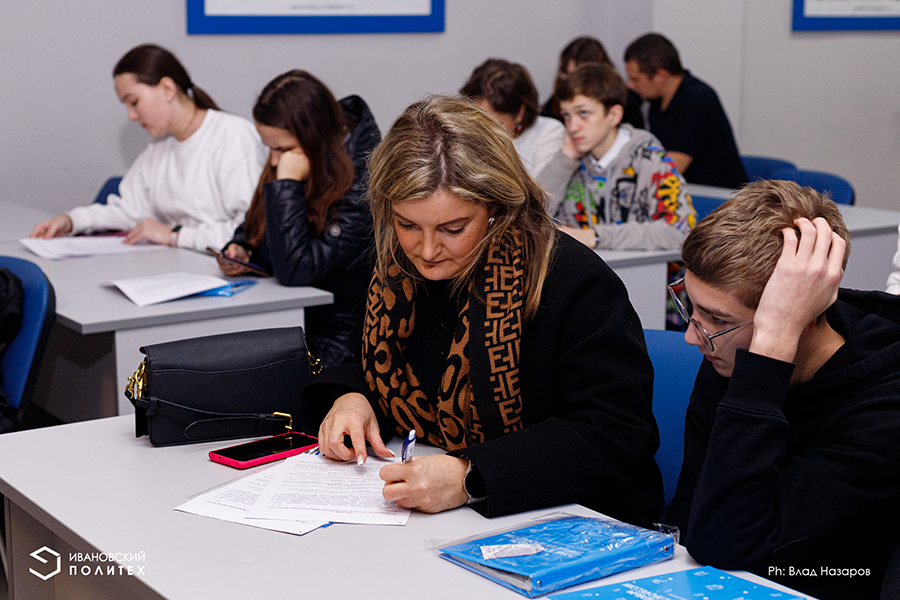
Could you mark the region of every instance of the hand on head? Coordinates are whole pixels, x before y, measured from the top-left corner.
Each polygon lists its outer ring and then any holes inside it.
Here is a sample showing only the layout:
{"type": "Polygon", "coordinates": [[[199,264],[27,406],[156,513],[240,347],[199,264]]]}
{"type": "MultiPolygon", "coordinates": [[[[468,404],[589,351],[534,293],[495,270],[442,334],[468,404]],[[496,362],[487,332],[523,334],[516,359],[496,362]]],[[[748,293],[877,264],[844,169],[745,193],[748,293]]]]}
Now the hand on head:
{"type": "Polygon", "coordinates": [[[277,179],[291,179],[299,181],[306,181],[309,177],[311,167],[310,162],[308,157],[302,149],[298,147],[284,152],[279,156],[276,172],[277,179]]]}
{"type": "Polygon", "coordinates": [[[366,442],[368,441],[376,455],[389,459],[395,455],[386,448],[381,438],[378,423],[373,408],[361,393],[347,393],[336,400],[320,426],[318,435],[320,451],[329,458],[345,461],[356,459],[361,465],[366,460],[366,442]],[[352,449],[344,445],[345,434],[352,440],[352,449]]]}
{"type": "Polygon", "coordinates": [[[47,239],[62,236],[72,232],[73,226],[70,218],[66,215],[59,215],[36,224],[29,236],[33,238],[42,238],[47,239]]]}
{"type": "Polygon", "coordinates": [[[765,287],[754,317],[754,335],[750,348],[753,352],[792,362],[801,336],[820,314],[824,312],[836,299],[843,272],[842,266],[847,242],[831,229],[825,219],[817,218],[812,222],[802,217],[794,222],[800,233],[800,239],[793,228],[787,228],[782,231],[784,238],[784,248],[773,273],[765,287]]]}

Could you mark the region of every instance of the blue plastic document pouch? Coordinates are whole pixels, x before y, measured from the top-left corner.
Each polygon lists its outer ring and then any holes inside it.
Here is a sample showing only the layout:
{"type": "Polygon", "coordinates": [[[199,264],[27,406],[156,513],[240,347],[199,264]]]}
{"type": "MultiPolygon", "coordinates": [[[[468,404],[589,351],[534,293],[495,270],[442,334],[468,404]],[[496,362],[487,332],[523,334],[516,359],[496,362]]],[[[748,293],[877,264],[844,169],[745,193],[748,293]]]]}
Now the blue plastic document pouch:
{"type": "Polygon", "coordinates": [[[551,595],[550,600],[634,600],[638,599],[659,600],[682,600],[686,599],[721,600],[773,600],[804,600],[804,596],[779,591],[764,585],[756,584],[711,567],[704,567],[685,571],[681,571],[583,590],[551,595]]]}
{"type": "Polygon", "coordinates": [[[228,285],[223,286],[198,293],[197,296],[218,296],[229,297],[246,290],[257,284],[257,281],[252,279],[248,279],[246,280],[239,280],[230,282],[228,285]]]}
{"type": "Polygon", "coordinates": [[[440,547],[440,555],[446,559],[529,597],[537,596],[616,573],[673,557],[676,544],[672,536],[638,527],[609,518],[562,515],[557,517],[514,529],[440,547]]]}

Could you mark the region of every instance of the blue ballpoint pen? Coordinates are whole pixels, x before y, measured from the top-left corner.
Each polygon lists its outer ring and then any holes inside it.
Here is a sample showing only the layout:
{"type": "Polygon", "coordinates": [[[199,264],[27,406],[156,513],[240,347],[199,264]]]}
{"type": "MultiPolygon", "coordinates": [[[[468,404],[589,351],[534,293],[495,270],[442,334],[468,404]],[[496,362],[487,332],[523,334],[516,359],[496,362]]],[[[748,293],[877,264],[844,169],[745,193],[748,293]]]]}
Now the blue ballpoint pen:
{"type": "Polygon", "coordinates": [[[403,442],[401,452],[401,459],[404,463],[412,460],[416,441],[416,433],[413,428],[403,442]]]}

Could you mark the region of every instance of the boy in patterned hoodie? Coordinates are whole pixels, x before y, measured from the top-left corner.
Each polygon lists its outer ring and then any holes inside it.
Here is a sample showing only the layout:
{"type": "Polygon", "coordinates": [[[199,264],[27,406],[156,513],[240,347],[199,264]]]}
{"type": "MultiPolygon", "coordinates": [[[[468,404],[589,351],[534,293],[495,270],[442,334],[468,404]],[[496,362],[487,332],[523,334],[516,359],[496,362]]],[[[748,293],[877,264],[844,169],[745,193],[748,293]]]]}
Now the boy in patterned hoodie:
{"type": "Polygon", "coordinates": [[[684,238],[696,223],[696,215],[682,177],[676,169],[673,160],[652,133],[621,124],[627,92],[625,82],[611,66],[588,63],[573,71],[559,86],[556,97],[566,128],[565,146],[546,170],[546,185],[551,198],[550,212],[559,221],[560,229],[594,249],[678,249],[684,238]]]}

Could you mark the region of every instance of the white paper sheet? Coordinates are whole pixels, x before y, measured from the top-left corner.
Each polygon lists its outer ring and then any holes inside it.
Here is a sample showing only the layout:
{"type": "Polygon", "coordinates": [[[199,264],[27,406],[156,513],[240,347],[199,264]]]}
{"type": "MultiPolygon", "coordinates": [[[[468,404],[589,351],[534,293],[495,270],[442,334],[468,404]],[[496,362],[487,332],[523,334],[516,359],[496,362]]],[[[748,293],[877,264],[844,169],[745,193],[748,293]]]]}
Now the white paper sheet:
{"type": "Polygon", "coordinates": [[[108,282],[121,290],[132,302],[141,307],[176,299],[228,285],[228,281],[219,277],[179,272],[150,276],[115,280],[108,282]]]}
{"type": "Polygon", "coordinates": [[[124,244],[121,236],[80,236],[76,237],[64,237],[49,239],[25,238],[19,240],[22,245],[33,253],[42,258],[54,260],[78,257],[142,252],[166,249],[168,246],[150,243],[124,244]]]}
{"type": "Polygon", "coordinates": [[[381,468],[390,461],[369,456],[365,464],[357,465],[355,461],[344,463],[333,461],[322,456],[302,454],[290,458],[273,470],[272,479],[250,512],[249,518],[283,519],[383,525],[406,525],[411,510],[385,500],[382,494],[384,483],[378,475],[381,468]]]}
{"type": "Polygon", "coordinates": [[[260,528],[298,535],[302,535],[323,526],[328,522],[287,521],[283,520],[247,519],[246,517],[271,479],[274,467],[241,478],[202,494],[175,508],[179,511],[260,528]]]}

